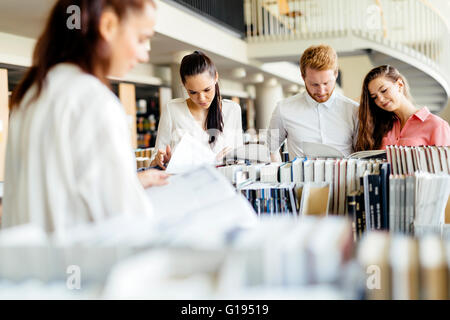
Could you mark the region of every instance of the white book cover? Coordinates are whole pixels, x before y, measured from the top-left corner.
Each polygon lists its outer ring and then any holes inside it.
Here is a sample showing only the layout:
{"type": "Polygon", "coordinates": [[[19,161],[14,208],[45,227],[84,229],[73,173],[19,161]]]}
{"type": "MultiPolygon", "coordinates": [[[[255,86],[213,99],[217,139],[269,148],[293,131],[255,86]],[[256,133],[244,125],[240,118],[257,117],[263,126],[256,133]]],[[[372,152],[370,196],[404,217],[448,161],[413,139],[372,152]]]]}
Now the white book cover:
{"type": "Polygon", "coordinates": [[[425,149],[421,147],[417,147],[419,148],[416,148],[418,155],[418,159],[420,163],[420,167],[422,172],[431,172],[429,166],[428,168],[428,163],[426,155],[425,149]]]}
{"type": "Polygon", "coordinates": [[[342,216],[346,214],[347,195],[346,188],[347,164],[347,160],[343,160],[340,162],[339,175],[339,201],[338,214],[342,216]]]}
{"type": "Polygon", "coordinates": [[[314,182],[324,182],[325,180],[325,160],[314,160],[314,182]]]}
{"type": "Polygon", "coordinates": [[[402,165],[402,161],[400,149],[398,146],[394,146],[395,153],[396,157],[397,168],[398,170],[398,174],[404,174],[404,171],[402,165]]]}
{"type": "Polygon", "coordinates": [[[441,165],[441,161],[438,148],[434,146],[431,146],[429,147],[431,156],[433,163],[433,167],[435,171],[435,173],[440,173],[444,172],[441,165]]]}
{"type": "Polygon", "coordinates": [[[289,163],[286,163],[281,166],[280,167],[280,182],[283,183],[288,183],[292,182],[292,163],[288,162],[289,163]]]}
{"type": "Polygon", "coordinates": [[[252,162],[270,163],[270,153],[266,145],[252,143],[250,144],[246,144],[236,148],[226,154],[225,159],[229,159],[248,160],[252,162]]]}
{"type": "Polygon", "coordinates": [[[358,160],[356,166],[356,182],[357,190],[361,190],[361,182],[360,178],[363,177],[364,173],[367,169],[367,166],[368,162],[364,160],[358,160]]]}
{"type": "Polygon", "coordinates": [[[358,160],[354,159],[349,159],[347,162],[347,194],[358,190],[357,186],[356,165],[358,160]]]}
{"type": "Polygon", "coordinates": [[[450,172],[450,148],[446,146],[447,147],[443,147],[445,151],[447,162],[447,166],[449,169],[449,174],[450,172]]]}
{"type": "Polygon", "coordinates": [[[333,200],[332,213],[337,215],[339,212],[339,180],[340,164],[341,160],[337,160],[335,163],[334,173],[333,192],[333,200]]]}
{"type": "Polygon", "coordinates": [[[400,146],[399,149],[400,149],[400,153],[402,166],[403,174],[408,174],[408,169],[406,159],[406,155],[405,148],[404,146],[400,146]]]}
{"type": "Polygon", "coordinates": [[[293,161],[292,166],[292,172],[293,182],[298,183],[302,183],[304,180],[304,174],[303,165],[305,158],[297,158],[293,161]]]}
{"type": "Polygon", "coordinates": [[[314,161],[312,160],[305,160],[303,164],[304,178],[304,182],[314,182],[314,161]]]}
{"type": "Polygon", "coordinates": [[[450,174],[449,168],[447,164],[446,153],[444,148],[442,147],[438,147],[439,157],[440,155],[440,160],[443,172],[446,173],[450,174]]]}
{"type": "Polygon", "coordinates": [[[260,169],[260,176],[261,182],[278,182],[278,176],[279,168],[282,163],[272,163],[265,166],[260,169]]]}
{"type": "Polygon", "coordinates": [[[414,165],[412,149],[411,147],[406,147],[404,148],[406,160],[407,173],[409,174],[413,174],[416,171],[414,165]]]}

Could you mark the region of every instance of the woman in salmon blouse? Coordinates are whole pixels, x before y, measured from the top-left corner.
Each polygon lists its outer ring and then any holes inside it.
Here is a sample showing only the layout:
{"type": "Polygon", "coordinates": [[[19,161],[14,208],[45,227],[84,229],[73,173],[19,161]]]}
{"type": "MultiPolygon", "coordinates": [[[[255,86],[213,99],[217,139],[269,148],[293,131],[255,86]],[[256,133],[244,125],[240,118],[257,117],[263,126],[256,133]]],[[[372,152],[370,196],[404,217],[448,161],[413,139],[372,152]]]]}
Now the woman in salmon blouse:
{"type": "Polygon", "coordinates": [[[427,107],[418,108],[413,104],[406,79],[394,67],[387,65],[382,65],[371,70],[364,79],[359,110],[359,125],[357,141],[355,147],[356,151],[384,149],[389,145],[410,146],[418,146],[427,145],[450,146],[450,128],[448,123],[439,117],[430,113],[427,107]]]}

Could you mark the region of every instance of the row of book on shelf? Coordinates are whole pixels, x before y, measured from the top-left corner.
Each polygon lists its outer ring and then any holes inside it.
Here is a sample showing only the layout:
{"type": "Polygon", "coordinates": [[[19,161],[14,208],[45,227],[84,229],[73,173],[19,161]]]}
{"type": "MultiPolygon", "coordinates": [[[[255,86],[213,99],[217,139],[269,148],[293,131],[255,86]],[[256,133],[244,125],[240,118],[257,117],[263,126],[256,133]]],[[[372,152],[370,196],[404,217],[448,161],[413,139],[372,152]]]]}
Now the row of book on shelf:
{"type": "Polygon", "coordinates": [[[399,174],[412,174],[417,171],[423,172],[436,173],[436,174],[441,173],[450,174],[450,147],[425,146],[419,147],[397,146],[387,146],[386,151],[387,160],[392,164],[392,172],[394,175],[399,174]]]}
{"type": "Polygon", "coordinates": [[[395,147],[389,146],[387,159],[321,159],[297,158],[290,162],[263,164],[236,164],[218,168],[249,201],[257,214],[290,214],[295,216],[310,215],[331,215],[348,216],[353,222],[354,240],[360,239],[365,230],[386,230],[410,234],[432,230],[442,233],[445,224],[450,223],[450,213],[447,207],[450,190],[450,180],[448,158],[440,157],[447,152],[447,147],[395,147]],[[399,151],[399,157],[392,156],[399,151]],[[422,153],[430,156],[421,157],[422,153]],[[408,157],[415,154],[419,157],[408,157]]]}

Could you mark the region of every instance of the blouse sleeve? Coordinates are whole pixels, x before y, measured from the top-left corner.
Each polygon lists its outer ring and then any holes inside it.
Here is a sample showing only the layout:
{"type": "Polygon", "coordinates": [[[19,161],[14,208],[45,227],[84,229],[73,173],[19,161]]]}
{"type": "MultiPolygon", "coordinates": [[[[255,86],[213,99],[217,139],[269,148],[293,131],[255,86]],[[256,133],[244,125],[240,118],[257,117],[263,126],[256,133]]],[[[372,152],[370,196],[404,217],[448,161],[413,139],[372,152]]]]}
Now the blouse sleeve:
{"type": "Polygon", "coordinates": [[[279,103],[273,112],[270,122],[267,134],[267,144],[269,149],[271,153],[278,151],[282,142],[286,139],[287,133],[285,128],[283,122],[280,110],[280,105],[279,103]]]}
{"type": "Polygon", "coordinates": [[[74,179],[77,183],[69,188],[76,190],[85,207],[79,212],[83,212],[89,216],[78,217],[83,220],[98,221],[110,216],[125,215],[137,215],[142,214],[151,216],[153,214],[151,204],[137,176],[135,159],[131,143],[131,135],[125,112],[119,102],[110,97],[100,95],[98,100],[85,99],[90,102],[85,104],[81,110],[77,121],[72,121],[73,125],[71,129],[71,151],[70,164],[74,169],[74,179]]]}
{"type": "Polygon", "coordinates": [[[234,129],[233,127],[234,133],[234,147],[238,147],[243,145],[243,136],[242,117],[242,113],[241,108],[237,103],[236,105],[236,111],[234,125],[234,129]]]}
{"type": "MultiPolygon", "coordinates": [[[[159,122],[156,141],[155,146],[155,150],[161,149],[165,149],[167,145],[170,145],[172,140],[172,124],[170,108],[169,103],[162,111],[161,117],[159,122]]],[[[153,155],[152,160],[156,154],[154,151],[153,155]]]]}
{"type": "Polygon", "coordinates": [[[431,138],[430,145],[443,146],[450,146],[450,128],[448,123],[442,120],[440,125],[436,127],[431,136],[431,138]]]}

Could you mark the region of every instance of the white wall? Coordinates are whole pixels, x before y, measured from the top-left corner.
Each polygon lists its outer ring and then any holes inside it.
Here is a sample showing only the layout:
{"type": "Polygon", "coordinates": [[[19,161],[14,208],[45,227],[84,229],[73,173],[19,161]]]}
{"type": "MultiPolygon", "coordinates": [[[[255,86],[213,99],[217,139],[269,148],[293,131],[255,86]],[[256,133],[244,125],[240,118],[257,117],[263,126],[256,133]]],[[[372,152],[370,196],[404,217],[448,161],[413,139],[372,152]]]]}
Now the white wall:
{"type": "Polygon", "coordinates": [[[448,122],[450,122],[450,100],[449,102],[445,108],[439,113],[440,118],[441,117],[448,122]]]}
{"type": "Polygon", "coordinates": [[[360,98],[363,80],[367,73],[374,67],[371,62],[367,55],[356,55],[358,56],[339,57],[339,66],[341,70],[342,82],[342,90],[345,95],[350,98],[358,102],[359,102],[360,98]]]}
{"type": "Polygon", "coordinates": [[[36,41],[33,39],[27,38],[5,33],[0,33],[0,63],[10,64],[14,65],[23,66],[27,67],[31,65],[32,61],[32,55],[36,41]]]}

